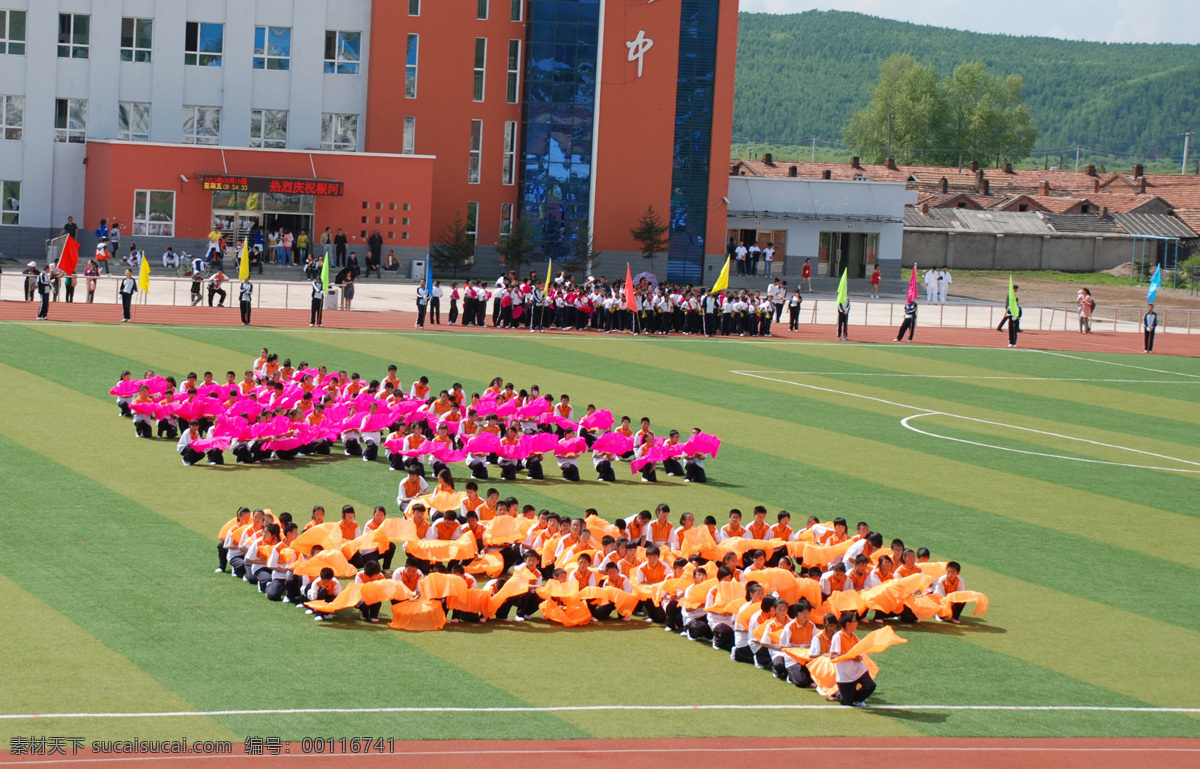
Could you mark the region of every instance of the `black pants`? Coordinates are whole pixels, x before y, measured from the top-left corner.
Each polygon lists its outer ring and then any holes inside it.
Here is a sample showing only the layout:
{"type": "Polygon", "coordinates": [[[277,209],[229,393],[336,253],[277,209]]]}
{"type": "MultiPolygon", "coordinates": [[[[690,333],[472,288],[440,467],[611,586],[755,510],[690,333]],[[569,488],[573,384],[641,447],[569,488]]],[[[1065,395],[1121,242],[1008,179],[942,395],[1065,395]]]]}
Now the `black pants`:
{"type": "Polygon", "coordinates": [[[689,639],[699,641],[711,641],[713,636],[712,630],[703,617],[691,620],[684,625],[684,629],[687,631],[689,639]]]}
{"type": "Polygon", "coordinates": [[[74,299],[75,285],[74,281],[73,281],[67,285],[65,289],[65,301],[72,304],[74,299]]]}
{"type": "Polygon", "coordinates": [[[335,265],[340,267],[345,266],[347,250],[345,244],[337,244],[335,247],[335,265]]]}
{"type": "Polygon", "coordinates": [[[561,474],[564,481],[577,482],[580,480],[579,470],[577,465],[566,465],[561,467],[561,474]]]}
{"type": "Polygon", "coordinates": [[[323,299],[313,298],[311,304],[310,321],[310,325],[321,325],[323,316],[323,299]]]}
{"type": "Polygon", "coordinates": [[[436,297],[432,297],[430,301],[430,317],[431,323],[440,325],[440,298],[436,297]]]}
{"type": "Polygon", "coordinates": [[[797,331],[800,312],[800,307],[791,305],[789,303],[789,330],[793,331],[797,331]]]}
{"type": "Polygon", "coordinates": [[[848,312],[837,311],[837,334],[839,339],[844,337],[848,340],[848,312]]]}
{"type": "Polygon", "coordinates": [[[459,317],[458,301],[452,298],[448,315],[448,320],[450,325],[454,325],[459,317]]]}
{"type": "Polygon", "coordinates": [[[219,565],[219,569],[224,572],[228,564],[228,549],[224,546],[222,542],[219,542],[217,546],[219,565]]]}
{"type": "Polygon", "coordinates": [[[1019,320],[1011,319],[1008,325],[1008,330],[1009,344],[1012,346],[1016,346],[1018,342],[1018,336],[1020,329],[1019,324],[1019,320]]]}
{"type": "Polygon", "coordinates": [[[183,461],[189,464],[193,464],[201,459],[205,457],[204,453],[194,449],[189,446],[182,450],[181,454],[183,461]]]}
{"type": "Polygon", "coordinates": [[[654,464],[652,463],[648,463],[643,468],[641,474],[643,479],[649,482],[657,482],[657,477],[654,464]]]}
{"type": "Polygon", "coordinates": [[[501,469],[501,477],[503,480],[512,481],[516,479],[516,474],[520,468],[520,464],[511,464],[503,463],[500,465],[501,469]]]}
{"type": "Polygon", "coordinates": [[[1144,350],[1151,353],[1153,349],[1156,327],[1152,328],[1144,329],[1144,350]]]}
{"type": "Polygon", "coordinates": [[[713,630],[713,646],[724,651],[732,651],[734,643],[734,632],[731,626],[722,624],[718,624],[713,630]]]}
{"type": "Polygon", "coordinates": [[[418,316],[416,324],[419,329],[424,327],[426,312],[426,305],[422,303],[418,303],[417,312],[418,310],[418,316]]]}
{"type": "Polygon", "coordinates": [[[251,321],[251,301],[241,301],[239,304],[241,318],[241,322],[245,325],[249,325],[251,321]]]}
{"type": "Polygon", "coordinates": [[[153,436],[152,424],[148,419],[137,419],[134,422],[136,436],[147,438],[152,438],[153,436]]]}
{"type": "Polygon", "coordinates": [[[907,331],[909,337],[909,341],[912,341],[915,328],[915,319],[905,318],[900,328],[896,341],[901,341],[907,331]]]}
{"type": "Polygon", "coordinates": [[[677,458],[668,458],[663,460],[663,468],[668,476],[681,476],[685,474],[677,458]]]}
{"type": "Polygon", "coordinates": [[[218,288],[208,288],[208,306],[212,307],[213,303],[214,297],[219,296],[218,306],[223,307],[227,296],[227,294],[225,290],[218,288]]]}
{"type": "Polygon", "coordinates": [[[603,460],[597,464],[595,468],[598,476],[598,480],[608,482],[616,482],[615,474],[611,462],[603,460]]]}
{"type": "Polygon", "coordinates": [[[838,682],[838,701],[847,706],[855,702],[865,701],[876,689],[876,685],[869,673],[864,673],[860,678],[852,682],[838,682]]]}
{"type": "Polygon", "coordinates": [[[750,663],[754,662],[754,656],[748,644],[747,646],[734,647],[732,651],[732,660],[736,662],[746,663],[750,663]]]}
{"type": "Polygon", "coordinates": [[[703,467],[696,463],[685,463],[686,470],[685,477],[689,482],[704,483],[707,481],[706,473],[703,467]]]}
{"type": "Polygon", "coordinates": [[[48,317],[48,309],[50,300],[50,296],[49,292],[47,292],[40,295],[40,308],[37,317],[44,319],[48,317]]]}

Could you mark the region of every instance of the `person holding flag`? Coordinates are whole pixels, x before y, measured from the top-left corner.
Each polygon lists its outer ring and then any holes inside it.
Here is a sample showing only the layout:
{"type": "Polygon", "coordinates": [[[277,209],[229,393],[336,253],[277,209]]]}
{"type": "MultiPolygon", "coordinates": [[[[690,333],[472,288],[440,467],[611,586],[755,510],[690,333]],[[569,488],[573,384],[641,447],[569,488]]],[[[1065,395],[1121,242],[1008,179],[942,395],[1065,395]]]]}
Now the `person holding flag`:
{"type": "Polygon", "coordinates": [[[1020,331],[1020,319],[1022,312],[1016,296],[1017,287],[1013,283],[1010,274],[1009,281],[1009,290],[1005,316],[1000,325],[1002,329],[1006,321],[1008,326],[1009,343],[1008,345],[1011,349],[1017,347],[1018,334],[1020,331]]]}
{"type": "Polygon", "coordinates": [[[1153,352],[1154,339],[1156,330],[1158,323],[1157,315],[1154,309],[1154,304],[1151,302],[1148,307],[1142,318],[1142,324],[1144,332],[1144,353],[1149,354],[1153,352]]]}
{"type": "MultiPolygon", "coordinates": [[[[121,282],[119,289],[122,305],[123,318],[121,322],[126,323],[131,322],[131,307],[132,297],[138,290],[138,285],[139,281],[133,278],[131,269],[126,269],[124,277],[121,282]]],[[[143,274],[140,277],[141,282],[148,286],[148,267],[143,270],[143,274]]]]}
{"type": "Polygon", "coordinates": [[[248,251],[248,238],[243,240],[239,261],[239,307],[242,325],[250,326],[252,296],[254,287],[250,279],[250,259],[248,251]]]}
{"type": "Polygon", "coordinates": [[[837,291],[836,299],[837,303],[837,339],[848,341],[848,323],[850,304],[848,297],[848,285],[847,287],[848,274],[848,270],[843,270],[837,291]]]}
{"type": "Polygon", "coordinates": [[[312,296],[309,327],[322,327],[324,299],[329,285],[329,259],[322,258],[321,275],[312,282],[312,296]]]}
{"type": "Polygon", "coordinates": [[[917,310],[917,268],[914,264],[908,289],[904,311],[904,318],[897,337],[894,341],[898,342],[902,341],[906,330],[909,335],[908,341],[912,341],[915,330],[917,310]]]}
{"type": "Polygon", "coordinates": [[[426,274],[424,283],[417,288],[417,303],[418,317],[416,323],[416,328],[423,330],[427,306],[431,295],[433,282],[432,277],[432,265],[431,261],[427,261],[426,266],[426,274]]]}

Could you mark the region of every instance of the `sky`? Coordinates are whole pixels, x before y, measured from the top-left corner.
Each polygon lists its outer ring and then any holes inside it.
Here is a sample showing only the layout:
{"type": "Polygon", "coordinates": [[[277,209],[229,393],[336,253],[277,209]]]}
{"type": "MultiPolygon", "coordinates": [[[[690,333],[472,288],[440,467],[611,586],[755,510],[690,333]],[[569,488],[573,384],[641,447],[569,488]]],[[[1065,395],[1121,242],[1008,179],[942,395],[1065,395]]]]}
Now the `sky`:
{"type": "Polygon", "coordinates": [[[851,11],[891,19],[985,33],[1038,36],[1105,42],[1198,43],[1196,31],[1200,26],[1200,3],[1176,0],[1013,0],[1002,3],[982,2],[978,0],[837,0],[824,2],[808,0],[739,0],[740,10],[748,12],[792,13],[815,9],[851,11]]]}

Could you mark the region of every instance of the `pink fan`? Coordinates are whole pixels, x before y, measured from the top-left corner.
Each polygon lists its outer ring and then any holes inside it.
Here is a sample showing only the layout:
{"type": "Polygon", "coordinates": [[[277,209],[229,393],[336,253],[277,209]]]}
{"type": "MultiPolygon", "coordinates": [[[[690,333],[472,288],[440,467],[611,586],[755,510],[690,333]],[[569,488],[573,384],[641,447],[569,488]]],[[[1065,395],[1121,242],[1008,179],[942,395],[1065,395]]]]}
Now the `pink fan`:
{"type": "Polygon", "coordinates": [[[536,453],[546,453],[555,451],[559,445],[558,437],[552,433],[539,433],[531,436],[523,436],[522,441],[527,443],[530,447],[531,452],[536,453]]]}
{"type": "Polygon", "coordinates": [[[258,415],[263,411],[263,407],[255,401],[248,399],[241,399],[226,411],[228,415],[241,415],[251,420],[257,419],[258,415]]]}
{"type": "Polygon", "coordinates": [[[466,452],[458,450],[448,449],[439,454],[435,454],[436,458],[447,464],[451,464],[463,461],[466,456],[466,452]]]}
{"type": "Polygon", "coordinates": [[[365,432],[372,432],[386,430],[395,420],[394,414],[388,413],[377,413],[372,415],[368,415],[361,429],[365,432]]]}
{"type": "Polygon", "coordinates": [[[214,429],[214,436],[234,436],[248,427],[248,423],[246,419],[238,416],[222,415],[217,420],[214,429]]]}
{"type": "Polygon", "coordinates": [[[614,422],[614,418],[610,410],[598,410],[589,416],[585,416],[580,422],[581,427],[589,429],[594,429],[607,430],[611,428],[614,422]]]}
{"type": "Polygon", "coordinates": [[[619,433],[606,433],[598,438],[591,449],[595,452],[610,453],[616,455],[621,455],[633,450],[633,445],[632,438],[619,433]]]}
{"type": "Polygon", "coordinates": [[[582,438],[572,438],[559,441],[555,449],[555,455],[575,454],[576,455],[584,453],[587,449],[586,441],[582,438]]]}
{"type": "Polygon", "coordinates": [[[465,452],[456,451],[451,444],[435,442],[431,442],[432,447],[430,454],[441,461],[449,463],[457,461],[461,461],[462,457],[465,457],[465,452]],[[456,455],[463,455],[457,459],[453,458],[456,455]],[[448,455],[452,459],[445,459],[448,455]]]}
{"type": "Polygon", "coordinates": [[[685,443],[685,453],[690,454],[708,454],[715,458],[719,450],[721,442],[716,436],[704,433],[699,433],[685,443]]]}
{"type": "Polygon", "coordinates": [[[439,428],[442,425],[447,426],[448,434],[453,435],[458,435],[461,423],[457,421],[442,420],[439,424],[439,428]]]}
{"type": "Polygon", "coordinates": [[[580,425],[555,414],[542,414],[538,420],[539,424],[551,424],[566,430],[573,431],[577,430],[580,425]]]}
{"type": "Polygon", "coordinates": [[[527,458],[532,452],[527,444],[518,443],[514,445],[510,444],[501,444],[496,452],[499,456],[513,459],[522,460],[527,458]]]}
{"type": "Polygon", "coordinates": [[[516,415],[519,420],[524,421],[534,420],[542,414],[552,410],[552,406],[548,398],[543,396],[529,403],[517,410],[516,415]]]}
{"type": "Polygon", "coordinates": [[[478,435],[466,443],[464,447],[465,453],[480,454],[486,454],[498,452],[500,445],[499,439],[494,433],[486,432],[478,435]]]}
{"type": "Polygon", "coordinates": [[[131,397],[137,394],[140,389],[140,383],[136,380],[131,380],[127,381],[120,381],[111,389],[109,394],[121,397],[131,397]]]}
{"type": "Polygon", "coordinates": [[[213,449],[218,449],[223,451],[228,449],[231,443],[231,439],[227,437],[214,437],[192,441],[191,447],[198,451],[206,452],[213,449]]]}
{"type": "Polygon", "coordinates": [[[426,440],[422,442],[422,444],[415,449],[405,449],[399,452],[405,456],[414,457],[432,453],[439,444],[436,444],[430,441],[426,440]]]}
{"type": "Polygon", "coordinates": [[[497,407],[493,412],[502,420],[507,419],[515,414],[517,410],[515,399],[511,399],[497,407]]]}
{"type": "Polygon", "coordinates": [[[155,419],[162,419],[169,414],[168,408],[174,406],[174,404],[152,403],[134,403],[130,404],[130,408],[134,413],[149,416],[155,419]]]}

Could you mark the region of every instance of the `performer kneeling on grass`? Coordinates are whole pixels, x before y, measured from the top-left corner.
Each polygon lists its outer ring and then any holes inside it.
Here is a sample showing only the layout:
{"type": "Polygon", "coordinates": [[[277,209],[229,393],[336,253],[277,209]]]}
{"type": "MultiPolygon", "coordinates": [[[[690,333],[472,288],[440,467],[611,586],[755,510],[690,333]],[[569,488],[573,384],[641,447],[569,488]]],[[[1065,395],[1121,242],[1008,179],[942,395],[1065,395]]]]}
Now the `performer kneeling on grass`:
{"type": "MultiPolygon", "coordinates": [[[[859,656],[852,659],[835,663],[835,676],[839,692],[833,699],[846,706],[861,707],[865,706],[865,702],[875,690],[876,686],[860,655],[859,656]]],[[[853,648],[859,640],[855,633],[858,623],[858,616],[856,612],[846,610],[837,620],[838,631],[829,643],[829,656],[834,659],[853,648]]],[[[814,638],[814,646],[820,642],[814,638]]],[[[810,656],[815,657],[810,651],[810,656]]]]}
{"type": "Polygon", "coordinates": [[[200,421],[192,420],[189,424],[188,429],[183,432],[177,445],[177,452],[181,455],[184,466],[190,466],[206,456],[209,464],[224,465],[222,450],[214,448],[204,452],[194,449],[191,445],[193,441],[200,440],[203,436],[200,429],[200,421]]]}

